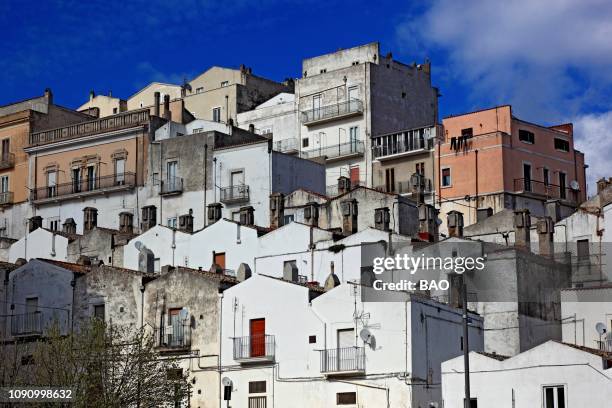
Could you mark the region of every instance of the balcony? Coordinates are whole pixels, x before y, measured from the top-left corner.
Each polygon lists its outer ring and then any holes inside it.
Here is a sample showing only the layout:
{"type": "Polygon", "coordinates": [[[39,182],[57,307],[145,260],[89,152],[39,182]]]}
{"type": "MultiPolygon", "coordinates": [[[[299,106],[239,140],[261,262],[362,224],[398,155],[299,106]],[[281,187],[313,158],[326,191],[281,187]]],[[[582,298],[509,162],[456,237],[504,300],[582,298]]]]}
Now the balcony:
{"type": "Polygon", "coordinates": [[[393,188],[389,188],[385,185],[380,185],[375,188],[376,190],[404,195],[411,195],[416,192],[419,191],[426,195],[432,194],[434,192],[433,183],[431,179],[427,178],[421,178],[420,180],[418,179],[397,182],[393,188]]]}
{"type": "Polygon", "coordinates": [[[136,184],[136,175],[130,172],[126,172],[93,178],[92,179],[86,178],[79,180],[73,180],[72,182],[57,184],[52,186],[40,187],[31,191],[31,199],[34,204],[39,204],[51,202],[56,202],[99,194],[105,194],[134,188],[136,184]]]}
{"type": "Polygon", "coordinates": [[[27,313],[15,315],[11,316],[11,334],[14,336],[37,336],[42,334],[42,314],[39,310],[35,312],[27,313]]]}
{"type": "Polygon", "coordinates": [[[0,192],[0,206],[12,205],[14,196],[13,192],[0,192]]]}
{"type": "Polygon", "coordinates": [[[318,124],[351,116],[363,114],[363,104],[361,100],[355,99],[350,99],[352,100],[304,111],[301,112],[302,116],[302,123],[308,126],[318,124]]]}
{"type": "Polygon", "coordinates": [[[184,323],[176,322],[169,326],[154,329],[155,347],[157,351],[170,353],[175,352],[181,352],[189,350],[191,346],[191,326],[188,321],[184,323]]]}
{"type": "Polygon", "coordinates": [[[273,150],[280,152],[289,154],[296,153],[299,151],[297,139],[293,138],[285,139],[277,141],[273,143],[273,150]]]}
{"type": "Polygon", "coordinates": [[[3,170],[8,169],[14,167],[15,163],[15,154],[13,153],[2,153],[0,156],[0,170],[3,170]]]}
{"type": "Polygon", "coordinates": [[[608,335],[609,338],[608,338],[604,340],[595,340],[596,344],[596,349],[600,350],[605,352],[612,353],[612,336],[608,335]]]}
{"type": "Polygon", "coordinates": [[[426,139],[424,138],[407,138],[393,143],[372,146],[372,151],[373,159],[382,161],[389,160],[412,155],[415,155],[430,151],[434,147],[433,138],[426,139]]]}
{"type": "Polygon", "coordinates": [[[183,193],[183,179],[178,177],[169,177],[165,180],[160,180],[160,195],[177,195],[183,193]]]}
{"type": "Polygon", "coordinates": [[[534,180],[532,179],[518,178],[520,179],[514,179],[514,192],[527,194],[540,197],[547,199],[559,199],[574,203],[578,203],[578,190],[574,190],[570,188],[534,180]]]}
{"type": "Polygon", "coordinates": [[[338,348],[334,349],[320,350],[321,373],[322,373],[328,376],[340,376],[363,375],[365,372],[365,349],[362,347],[348,347],[344,348],[338,348]]]}
{"type": "Polygon", "coordinates": [[[224,187],[220,189],[220,199],[221,203],[227,204],[231,204],[243,202],[248,202],[250,198],[249,193],[249,185],[238,185],[234,186],[224,187]]]}
{"type": "Polygon", "coordinates": [[[234,360],[240,363],[245,363],[268,362],[274,361],[275,357],[275,337],[272,335],[263,334],[265,335],[255,335],[243,337],[233,338],[233,354],[234,360]]]}
{"type": "Polygon", "coordinates": [[[362,156],[364,153],[364,143],[361,141],[355,141],[346,143],[322,147],[315,149],[301,151],[301,158],[312,159],[322,157],[329,161],[339,160],[357,156],[362,156]]]}
{"type": "Polygon", "coordinates": [[[142,110],[131,111],[95,120],[83,122],[59,128],[39,132],[31,133],[29,139],[29,147],[47,144],[55,142],[67,140],[99,133],[115,131],[140,126],[148,124],[150,118],[149,109],[140,109],[142,110]]]}

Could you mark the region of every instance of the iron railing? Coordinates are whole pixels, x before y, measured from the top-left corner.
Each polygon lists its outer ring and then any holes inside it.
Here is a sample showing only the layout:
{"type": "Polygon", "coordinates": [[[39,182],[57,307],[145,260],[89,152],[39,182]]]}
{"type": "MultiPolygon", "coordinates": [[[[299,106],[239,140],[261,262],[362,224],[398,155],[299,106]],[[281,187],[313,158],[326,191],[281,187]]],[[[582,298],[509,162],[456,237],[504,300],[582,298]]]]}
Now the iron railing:
{"type": "Polygon", "coordinates": [[[0,205],[3,205],[12,204],[13,202],[14,195],[13,192],[7,192],[9,191],[5,192],[0,192],[0,205]]]}
{"type": "Polygon", "coordinates": [[[230,203],[245,202],[249,201],[249,185],[237,185],[235,186],[224,187],[220,189],[220,201],[223,203],[230,203]]]}
{"type": "Polygon", "coordinates": [[[386,144],[372,146],[372,153],[374,159],[395,155],[423,150],[429,150],[433,149],[433,138],[407,137],[407,138],[386,144]]]}
{"type": "Polygon", "coordinates": [[[142,109],[118,114],[95,120],[83,122],[71,125],[39,132],[31,133],[29,139],[29,145],[32,146],[45,144],[103,132],[114,131],[144,125],[148,123],[150,118],[149,109],[142,109]]]}
{"type": "Polygon", "coordinates": [[[321,147],[315,149],[303,150],[300,154],[302,158],[313,159],[311,158],[324,157],[331,159],[345,156],[358,155],[363,155],[364,151],[364,145],[363,141],[356,140],[351,142],[321,147]]]}
{"type": "Polygon", "coordinates": [[[183,190],[183,179],[179,177],[167,177],[166,180],[161,180],[160,194],[164,195],[167,194],[180,194],[183,190]]]}
{"type": "Polygon", "coordinates": [[[32,201],[66,197],[75,194],[82,194],[113,189],[119,189],[123,187],[130,188],[135,186],[136,178],[135,173],[127,172],[92,178],[83,178],[79,180],[75,179],[70,182],[43,187],[36,188],[31,191],[31,197],[32,201]]]}
{"type": "Polygon", "coordinates": [[[265,359],[270,360],[274,358],[275,354],[275,335],[260,334],[262,335],[255,335],[233,338],[233,354],[234,360],[261,359],[265,359]]]}
{"type": "Polygon", "coordinates": [[[39,311],[27,313],[14,315],[11,316],[11,333],[13,336],[36,335],[42,334],[42,313],[39,311]]]}
{"type": "Polygon", "coordinates": [[[290,139],[285,139],[274,142],[274,150],[280,152],[293,152],[298,150],[298,146],[297,139],[293,138],[288,138],[290,139]]]}
{"type": "Polygon", "coordinates": [[[573,202],[577,202],[578,191],[573,190],[570,188],[532,179],[523,178],[514,179],[514,191],[517,192],[529,193],[543,196],[547,198],[561,199],[573,202]]]}
{"type": "Polygon", "coordinates": [[[363,104],[361,100],[355,99],[351,99],[351,100],[335,104],[312,109],[304,111],[302,111],[302,122],[306,124],[309,123],[332,119],[338,117],[361,113],[363,112],[363,104]]]}
{"type": "Polygon", "coordinates": [[[596,348],[599,350],[607,352],[612,352],[612,337],[604,340],[595,340],[596,344],[596,348]]]}
{"type": "Polygon", "coordinates": [[[361,372],[365,372],[365,349],[362,347],[347,347],[345,348],[341,348],[320,350],[321,373],[361,372]]]}
{"type": "Polygon", "coordinates": [[[155,347],[165,349],[183,349],[191,347],[191,325],[187,322],[183,323],[179,322],[166,327],[155,328],[155,347]]]}
{"type": "Polygon", "coordinates": [[[13,153],[4,153],[0,154],[0,170],[6,169],[14,167],[15,163],[15,154],[13,153]]]}

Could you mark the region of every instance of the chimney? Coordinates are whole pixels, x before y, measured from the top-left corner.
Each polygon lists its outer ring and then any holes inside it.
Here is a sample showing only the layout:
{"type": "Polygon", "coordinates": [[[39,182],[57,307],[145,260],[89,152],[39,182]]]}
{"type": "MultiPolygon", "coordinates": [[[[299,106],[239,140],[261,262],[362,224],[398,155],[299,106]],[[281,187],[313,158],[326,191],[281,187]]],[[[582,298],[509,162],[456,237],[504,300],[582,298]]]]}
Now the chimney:
{"type": "Polygon", "coordinates": [[[170,95],[166,94],[165,96],[164,94],[164,107],[163,118],[167,120],[171,120],[170,103],[170,95]]]}
{"type": "Polygon", "coordinates": [[[47,101],[48,104],[51,105],[53,104],[53,94],[51,89],[50,88],[46,88],[44,92],[44,96],[47,101]]]}
{"type": "Polygon", "coordinates": [[[307,202],[304,208],[304,222],[311,226],[318,227],[319,213],[319,203],[315,202],[307,202]]]}
{"type": "Polygon", "coordinates": [[[160,92],[155,92],[154,95],[154,116],[160,117],[160,92]]]}
{"type": "Polygon", "coordinates": [[[490,206],[486,208],[478,208],[477,211],[477,222],[480,222],[485,220],[491,216],[493,215],[493,210],[490,206]]]}
{"type": "Polygon", "coordinates": [[[351,189],[351,179],[345,176],[340,176],[338,179],[338,195],[341,195],[350,191],[351,189]]]}
{"type": "Polygon", "coordinates": [[[424,200],[425,180],[424,176],[418,173],[414,173],[411,177],[412,196],[418,205],[424,204],[424,200]]]}
{"type": "Polygon", "coordinates": [[[447,215],[447,221],[448,233],[450,237],[463,237],[463,228],[464,224],[463,215],[460,211],[452,210],[447,215]]]}
{"type": "Polygon", "coordinates": [[[97,217],[98,211],[96,208],[92,207],[87,207],[83,209],[84,215],[84,223],[83,228],[84,232],[89,231],[96,227],[97,225],[97,217]]]}
{"type": "Polygon", "coordinates": [[[438,212],[433,205],[429,204],[422,204],[418,206],[419,220],[419,237],[424,240],[430,242],[438,242],[438,224],[437,222],[438,212]]]}
{"type": "Polygon", "coordinates": [[[254,133],[255,133],[255,128],[254,124],[249,124],[248,129],[249,132],[254,133]]]}
{"type": "Polygon", "coordinates": [[[287,262],[284,264],[283,273],[283,279],[289,281],[294,282],[298,282],[299,280],[298,268],[294,262],[287,262]]]}
{"type": "Polygon", "coordinates": [[[556,223],[561,220],[560,208],[560,204],[559,200],[547,200],[545,205],[546,207],[546,216],[550,217],[552,219],[553,223],[556,223]]]}
{"type": "Polygon", "coordinates": [[[93,99],[95,98],[95,91],[93,90],[91,90],[89,94],[89,100],[90,102],[94,100],[93,99]]]}
{"type": "Polygon", "coordinates": [[[375,209],[375,228],[381,230],[385,231],[389,231],[390,221],[390,211],[388,207],[384,207],[375,209]]]}
{"type": "Polygon", "coordinates": [[[208,205],[207,206],[207,225],[211,225],[221,219],[222,211],[222,204],[220,203],[212,203],[208,205]]]}
{"type": "Polygon", "coordinates": [[[324,284],[324,288],[326,292],[340,285],[340,281],[334,270],[334,263],[332,260],[330,263],[330,273],[326,279],[324,284]]]}
{"type": "Polygon", "coordinates": [[[541,256],[550,257],[554,257],[554,223],[550,217],[544,217],[539,219],[536,225],[538,235],[539,253],[541,256]]]}
{"type": "Polygon", "coordinates": [[[133,234],[133,213],[124,211],[119,214],[119,231],[122,233],[133,234]]]}
{"type": "Polygon", "coordinates": [[[343,234],[348,235],[352,234],[357,232],[358,228],[358,204],[356,198],[351,200],[346,200],[341,202],[342,220],[342,230],[343,234]]]}
{"type": "Polygon", "coordinates": [[[250,267],[245,263],[241,263],[238,268],[236,273],[236,277],[239,282],[241,282],[251,277],[252,273],[250,267]]]}
{"type": "Polygon", "coordinates": [[[29,231],[30,233],[39,228],[42,228],[42,224],[43,218],[40,216],[34,216],[29,219],[28,224],[29,231]]]}
{"type": "Polygon", "coordinates": [[[241,207],[239,211],[240,211],[240,224],[242,225],[249,226],[253,226],[254,224],[254,208],[251,206],[247,206],[245,207],[241,207]]]}
{"type": "Polygon", "coordinates": [[[153,227],[157,224],[156,219],[156,207],[153,205],[150,205],[142,207],[141,228],[141,233],[144,232],[153,227]]]}
{"type": "Polygon", "coordinates": [[[192,233],[193,231],[193,211],[191,208],[188,213],[189,214],[179,216],[179,226],[178,230],[184,232],[188,233],[192,233]]]}
{"type": "Polygon", "coordinates": [[[63,224],[62,230],[64,233],[71,234],[76,234],[77,228],[76,222],[75,222],[73,218],[67,218],[63,224]]]}
{"type": "Polygon", "coordinates": [[[530,245],[530,230],[531,224],[530,213],[528,209],[523,209],[521,210],[515,210],[514,213],[515,240],[515,246],[529,249],[530,245]]]}
{"type": "Polygon", "coordinates": [[[284,195],[281,193],[272,193],[270,196],[270,209],[270,228],[278,228],[283,225],[284,213],[284,195]]]}

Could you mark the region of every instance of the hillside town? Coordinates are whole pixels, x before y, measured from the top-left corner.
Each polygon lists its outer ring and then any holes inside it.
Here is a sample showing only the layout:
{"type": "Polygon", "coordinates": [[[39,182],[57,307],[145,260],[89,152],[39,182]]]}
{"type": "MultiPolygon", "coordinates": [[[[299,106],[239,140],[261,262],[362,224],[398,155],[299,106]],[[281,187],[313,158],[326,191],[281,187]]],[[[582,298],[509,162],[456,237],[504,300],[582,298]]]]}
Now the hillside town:
{"type": "Polygon", "coordinates": [[[151,339],[156,358],[172,362],[191,390],[172,406],[211,408],[409,407],[413,408],[534,407],[553,408],[610,406],[612,390],[612,177],[587,188],[588,157],[576,149],[573,123],[539,124],[518,118],[509,104],[439,118],[440,91],[431,80],[432,62],[401,62],[375,42],[303,59],[300,77],[278,81],[258,76],[254,68],[213,66],[180,84],[153,82],[128,97],[82,90],[83,104],[75,109],[59,106],[51,88],[24,100],[0,106],[0,332],[3,352],[0,385],[10,387],[41,360],[28,347],[57,335],[69,336],[95,319],[109,326],[140,329],[151,339]],[[375,294],[373,281],[398,282],[401,271],[373,273],[374,257],[483,257],[484,268],[454,272],[439,268],[413,271],[410,279],[417,282],[448,281],[449,285],[375,294]]]}

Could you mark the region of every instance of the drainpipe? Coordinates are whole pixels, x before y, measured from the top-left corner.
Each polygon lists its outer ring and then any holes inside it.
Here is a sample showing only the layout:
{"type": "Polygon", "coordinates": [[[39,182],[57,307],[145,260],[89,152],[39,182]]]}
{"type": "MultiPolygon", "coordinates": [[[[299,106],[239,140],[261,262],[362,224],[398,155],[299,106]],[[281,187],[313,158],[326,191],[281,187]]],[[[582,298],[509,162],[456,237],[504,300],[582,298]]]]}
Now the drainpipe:
{"type": "Polygon", "coordinates": [[[172,265],[174,268],[175,264],[175,259],[176,241],[176,228],[173,228],[172,233],[172,243],[171,247],[172,251],[172,265]]]}
{"type": "Polygon", "coordinates": [[[222,334],[223,328],[222,324],[223,318],[223,303],[224,293],[222,292],[218,294],[219,300],[219,334],[219,352],[218,365],[217,369],[219,374],[218,380],[219,382],[218,386],[219,392],[219,408],[222,408],[223,393],[222,382],[222,360],[221,362],[222,354],[222,338],[223,340],[222,334]]]}
{"type": "Polygon", "coordinates": [[[71,335],[73,334],[74,330],[74,317],[75,313],[74,310],[75,296],[76,278],[76,273],[73,273],[73,278],[70,283],[70,284],[72,288],[72,297],[71,308],[70,315],[71,313],[70,320],[70,330],[71,335]]]}
{"type": "Polygon", "coordinates": [[[479,203],[478,199],[479,199],[478,179],[478,151],[476,148],[475,153],[475,191],[476,207],[476,211],[479,207],[479,203]]]}
{"type": "Polygon", "coordinates": [[[55,230],[52,235],[51,250],[50,255],[51,257],[55,257],[56,255],[56,249],[55,251],[56,245],[56,235],[55,230]]]}
{"type": "Polygon", "coordinates": [[[145,285],[141,283],[140,289],[141,295],[141,320],[141,329],[144,328],[144,299],[145,285]]]}
{"type": "Polygon", "coordinates": [[[207,209],[207,162],[208,150],[208,146],[207,142],[204,146],[203,172],[204,176],[203,185],[203,194],[204,198],[203,209],[203,227],[206,227],[207,215],[206,213],[207,209]]]}
{"type": "Polygon", "coordinates": [[[160,216],[158,221],[158,225],[163,225],[163,197],[161,193],[162,193],[163,189],[163,167],[162,142],[160,139],[159,146],[159,164],[160,168],[159,175],[159,184],[160,192],[159,196],[160,204],[160,208],[159,212],[160,216]]]}

